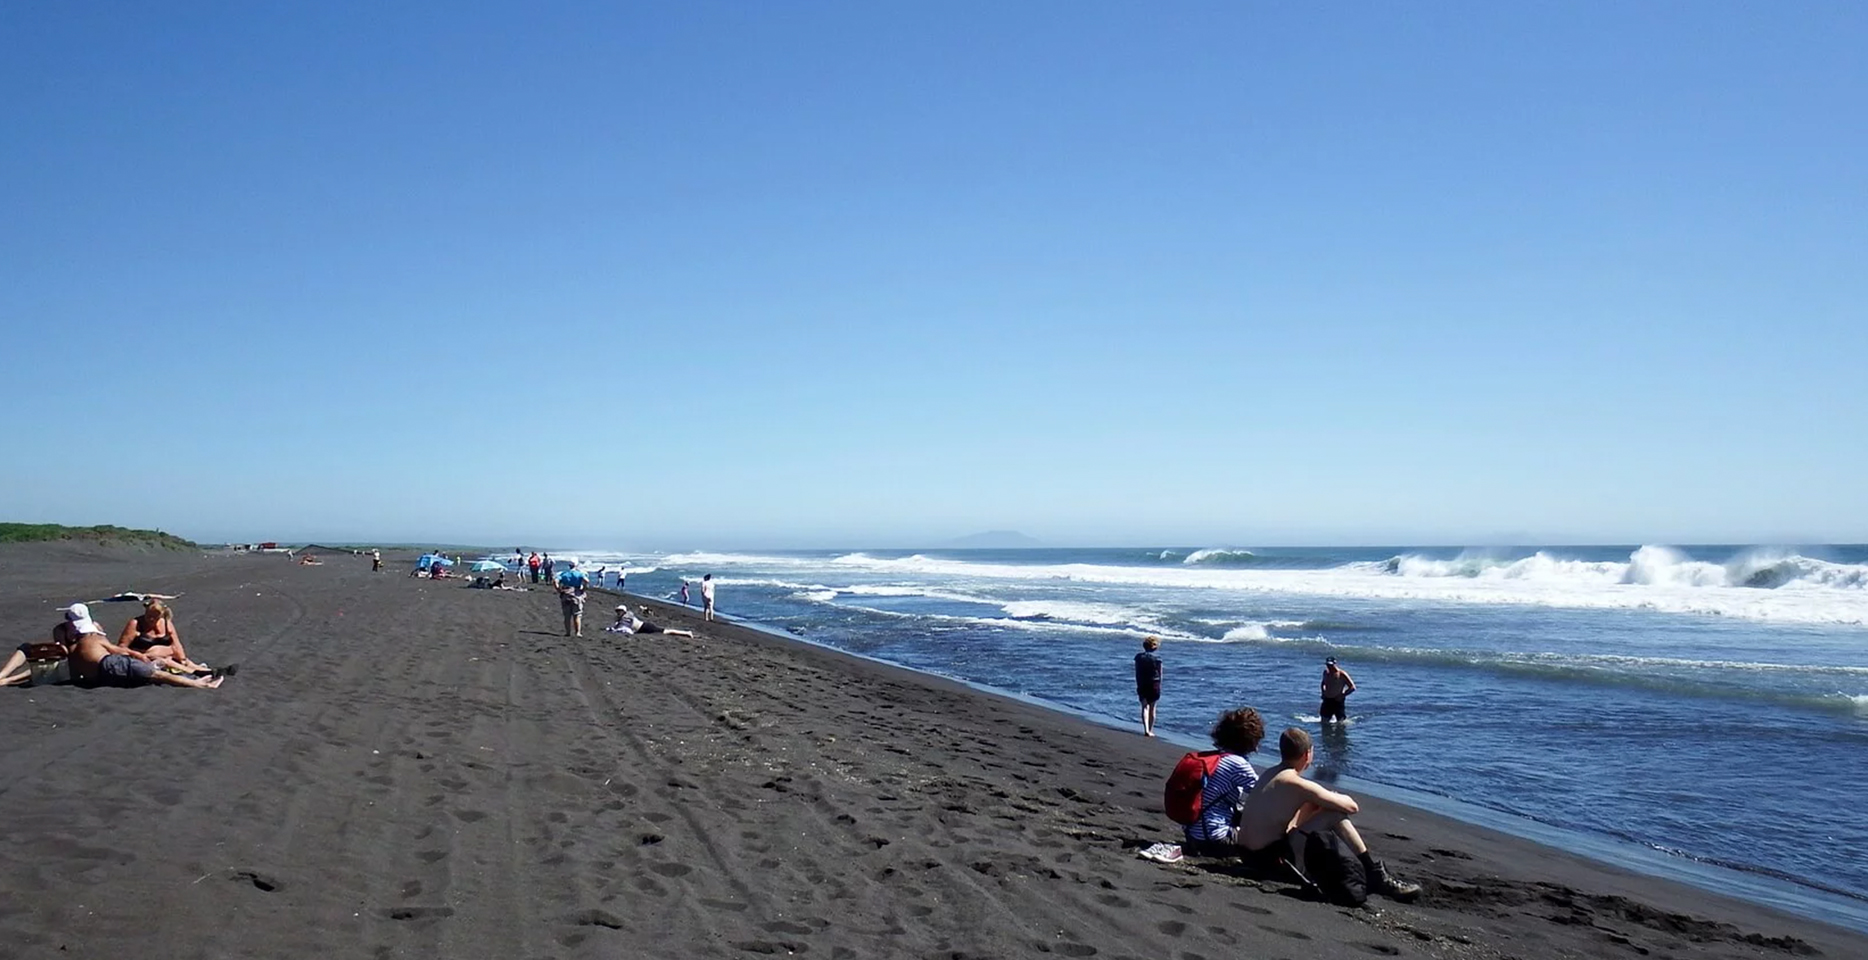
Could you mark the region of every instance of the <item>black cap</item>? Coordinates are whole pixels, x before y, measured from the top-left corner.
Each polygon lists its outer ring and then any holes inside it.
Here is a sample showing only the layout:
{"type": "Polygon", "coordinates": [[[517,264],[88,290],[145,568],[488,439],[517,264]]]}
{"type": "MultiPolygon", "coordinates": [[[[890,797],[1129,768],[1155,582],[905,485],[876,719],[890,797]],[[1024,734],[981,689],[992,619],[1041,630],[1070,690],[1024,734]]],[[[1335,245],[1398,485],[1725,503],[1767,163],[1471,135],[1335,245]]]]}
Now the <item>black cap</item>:
{"type": "Polygon", "coordinates": [[[1332,665],[1336,664],[1337,660],[1334,656],[1328,656],[1325,661],[1326,665],[1332,665]]]}

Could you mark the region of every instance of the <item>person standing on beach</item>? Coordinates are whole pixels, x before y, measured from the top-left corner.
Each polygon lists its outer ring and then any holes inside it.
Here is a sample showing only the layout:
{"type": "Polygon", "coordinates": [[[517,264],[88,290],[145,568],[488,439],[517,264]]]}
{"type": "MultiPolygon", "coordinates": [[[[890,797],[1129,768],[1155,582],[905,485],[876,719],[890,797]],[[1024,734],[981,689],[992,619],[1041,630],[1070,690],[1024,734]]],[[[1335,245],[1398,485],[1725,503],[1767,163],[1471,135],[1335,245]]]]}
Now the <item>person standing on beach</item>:
{"type": "Polygon", "coordinates": [[[529,556],[524,566],[529,570],[530,581],[535,584],[539,582],[539,575],[540,559],[538,554],[535,550],[529,556]]]}
{"type": "Polygon", "coordinates": [[[1334,720],[1339,723],[1346,723],[1345,698],[1356,690],[1356,685],[1348,673],[1340,668],[1335,657],[1331,656],[1326,659],[1320,686],[1321,703],[1319,711],[1321,723],[1327,724],[1334,720]]]}
{"type": "Polygon", "coordinates": [[[703,621],[714,621],[715,595],[715,587],[710,574],[704,574],[701,586],[701,593],[703,608],[703,621]]]}
{"type": "Polygon", "coordinates": [[[1161,644],[1156,636],[1148,636],[1142,642],[1143,650],[1134,657],[1136,686],[1141,708],[1144,736],[1153,737],[1156,714],[1156,704],[1160,696],[1163,671],[1162,661],[1156,652],[1161,644]]]}
{"type": "Polygon", "coordinates": [[[555,582],[557,591],[560,597],[565,626],[565,635],[581,638],[581,618],[585,603],[589,580],[588,576],[578,569],[575,562],[570,562],[566,570],[557,575],[555,582]]]}
{"type": "Polygon", "coordinates": [[[627,564],[626,563],[619,567],[617,589],[620,594],[626,591],[627,564]]]}
{"type": "Polygon", "coordinates": [[[372,561],[372,572],[380,572],[382,569],[382,563],[380,549],[374,549],[371,551],[372,561]]]}
{"type": "Polygon", "coordinates": [[[541,562],[540,566],[542,579],[546,582],[552,582],[554,579],[554,564],[548,553],[541,554],[541,562]]]}
{"type": "Polygon", "coordinates": [[[679,600],[683,606],[690,606],[689,582],[684,579],[680,583],[679,600]]]}

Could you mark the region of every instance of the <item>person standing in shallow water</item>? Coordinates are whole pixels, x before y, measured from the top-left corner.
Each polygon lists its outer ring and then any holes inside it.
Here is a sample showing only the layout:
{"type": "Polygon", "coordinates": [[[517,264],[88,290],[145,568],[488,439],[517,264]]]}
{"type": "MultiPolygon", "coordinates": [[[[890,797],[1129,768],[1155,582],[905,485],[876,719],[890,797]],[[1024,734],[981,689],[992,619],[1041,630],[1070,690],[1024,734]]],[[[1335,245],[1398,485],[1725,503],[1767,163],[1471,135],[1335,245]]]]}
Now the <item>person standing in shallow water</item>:
{"type": "Polygon", "coordinates": [[[1329,724],[1333,719],[1338,723],[1346,723],[1345,698],[1356,690],[1356,685],[1348,673],[1339,667],[1334,656],[1326,658],[1320,689],[1321,700],[1319,712],[1321,724],[1329,724]]]}
{"type": "Polygon", "coordinates": [[[690,601],[689,584],[685,579],[681,581],[679,593],[679,599],[682,605],[687,606],[691,605],[690,601]]]}
{"type": "Polygon", "coordinates": [[[701,585],[701,594],[703,609],[703,620],[708,621],[714,620],[715,596],[715,587],[710,574],[704,574],[701,585]]]}
{"type": "Polygon", "coordinates": [[[1163,664],[1156,652],[1161,644],[1156,636],[1148,636],[1142,642],[1143,650],[1134,657],[1137,694],[1141,704],[1142,722],[1145,736],[1153,738],[1156,715],[1156,704],[1160,696],[1163,671],[1163,664]]]}

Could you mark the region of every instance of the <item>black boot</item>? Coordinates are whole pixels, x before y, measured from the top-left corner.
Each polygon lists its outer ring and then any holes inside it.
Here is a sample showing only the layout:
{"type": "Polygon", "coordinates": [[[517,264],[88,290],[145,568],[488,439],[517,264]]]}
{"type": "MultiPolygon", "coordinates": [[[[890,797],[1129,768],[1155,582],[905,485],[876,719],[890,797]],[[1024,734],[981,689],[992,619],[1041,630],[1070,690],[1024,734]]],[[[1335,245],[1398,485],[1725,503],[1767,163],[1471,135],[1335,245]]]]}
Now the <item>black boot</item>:
{"type": "Polygon", "coordinates": [[[1399,880],[1390,875],[1382,861],[1372,860],[1372,869],[1368,870],[1368,888],[1370,893],[1378,893],[1401,902],[1410,902],[1420,893],[1419,884],[1399,880]]]}

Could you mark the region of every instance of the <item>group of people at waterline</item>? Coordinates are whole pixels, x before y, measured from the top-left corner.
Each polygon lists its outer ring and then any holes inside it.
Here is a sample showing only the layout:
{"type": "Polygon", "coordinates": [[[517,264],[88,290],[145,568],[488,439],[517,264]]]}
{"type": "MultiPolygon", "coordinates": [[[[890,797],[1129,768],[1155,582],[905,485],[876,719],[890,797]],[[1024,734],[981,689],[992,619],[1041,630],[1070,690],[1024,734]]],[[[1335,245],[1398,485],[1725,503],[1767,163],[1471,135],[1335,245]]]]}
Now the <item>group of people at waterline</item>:
{"type": "MultiPolygon", "coordinates": [[[[1155,737],[1156,707],[1161,696],[1164,667],[1159,655],[1160,639],[1149,635],[1142,642],[1142,651],[1134,656],[1136,688],[1141,707],[1142,728],[1145,736],[1155,737]]],[[[1342,669],[1333,655],[1325,658],[1320,690],[1319,722],[1346,724],[1346,698],[1358,689],[1348,672],[1342,669]]]]}
{"type": "MultiPolygon", "coordinates": [[[[1184,851],[1198,855],[1243,857],[1262,866],[1294,863],[1301,855],[1293,841],[1302,835],[1332,833],[1360,860],[1369,891],[1407,900],[1418,894],[1419,886],[1392,878],[1381,861],[1374,859],[1351,818],[1360,809],[1354,798],[1302,777],[1314,758],[1309,732],[1297,727],[1287,728],[1279,737],[1280,762],[1260,775],[1250,760],[1264,738],[1264,723],[1254,708],[1246,707],[1224,713],[1209,733],[1215,751],[1184,757],[1182,765],[1197,764],[1199,801],[1184,826],[1185,846],[1161,854],[1172,860],[1184,851]]],[[[1159,638],[1148,636],[1133,660],[1144,735],[1153,737],[1163,674],[1159,638]]],[[[1353,679],[1332,656],[1326,658],[1319,686],[1321,724],[1346,724],[1345,699],[1357,689],[1353,679]]],[[[1174,783],[1170,780],[1170,814],[1174,783]]]]}
{"type": "Polygon", "coordinates": [[[131,594],[112,599],[140,601],[143,609],[123,626],[114,643],[92,614],[88,603],[78,602],[63,608],[47,642],[19,644],[0,671],[0,686],[71,682],[83,686],[130,687],[160,684],[198,689],[214,689],[236,671],[233,664],[218,670],[192,659],[185,648],[166,597],[131,594]]]}
{"type": "MultiPolygon", "coordinates": [[[[563,569],[553,577],[553,585],[560,601],[565,637],[582,638],[583,616],[592,578],[584,572],[576,561],[566,561],[563,569]]],[[[615,621],[604,631],[629,635],[665,634],[671,636],[693,637],[693,632],[668,628],[632,613],[625,603],[615,607],[615,621]]],[[[714,621],[715,584],[710,573],[701,579],[702,617],[704,621],[714,621]]],[[[684,579],[680,589],[680,599],[684,606],[688,603],[688,584],[684,579]]],[[[623,581],[619,576],[617,590],[621,592],[623,581]]]]}

